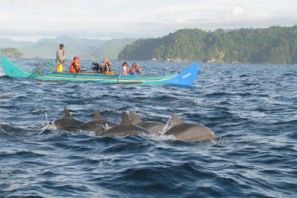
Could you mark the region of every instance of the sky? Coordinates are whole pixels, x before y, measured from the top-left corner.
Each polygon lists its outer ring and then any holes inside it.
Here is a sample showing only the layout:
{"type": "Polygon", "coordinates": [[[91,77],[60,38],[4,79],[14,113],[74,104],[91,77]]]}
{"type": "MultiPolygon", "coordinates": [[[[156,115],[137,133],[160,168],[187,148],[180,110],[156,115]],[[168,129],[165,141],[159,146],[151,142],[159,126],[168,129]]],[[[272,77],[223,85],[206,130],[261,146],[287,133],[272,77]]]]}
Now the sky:
{"type": "Polygon", "coordinates": [[[197,28],[205,30],[214,30],[220,28],[227,29],[267,27],[276,25],[285,26],[292,26],[297,24],[297,0],[0,0],[0,38],[8,38],[16,40],[36,40],[43,37],[73,36],[77,37],[106,39],[115,38],[136,38],[159,37],[183,28],[197,28]]]}

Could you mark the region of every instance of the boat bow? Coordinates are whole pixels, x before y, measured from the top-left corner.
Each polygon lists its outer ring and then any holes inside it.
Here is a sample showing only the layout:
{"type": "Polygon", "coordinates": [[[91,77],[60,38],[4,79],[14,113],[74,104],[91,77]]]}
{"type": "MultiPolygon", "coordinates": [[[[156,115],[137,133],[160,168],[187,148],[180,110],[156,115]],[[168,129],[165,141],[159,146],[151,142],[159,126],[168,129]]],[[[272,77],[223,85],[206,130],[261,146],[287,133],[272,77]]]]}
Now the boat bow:
{"type": "Polygon", "coordinates": [[[16,65],[12,63],[5,57],[0,57],[0,64],[3,69],[4,74],[7,76],[15,78],[27,78],[31,76],[31,74],[23,70],[19,67],[16,65]]]}

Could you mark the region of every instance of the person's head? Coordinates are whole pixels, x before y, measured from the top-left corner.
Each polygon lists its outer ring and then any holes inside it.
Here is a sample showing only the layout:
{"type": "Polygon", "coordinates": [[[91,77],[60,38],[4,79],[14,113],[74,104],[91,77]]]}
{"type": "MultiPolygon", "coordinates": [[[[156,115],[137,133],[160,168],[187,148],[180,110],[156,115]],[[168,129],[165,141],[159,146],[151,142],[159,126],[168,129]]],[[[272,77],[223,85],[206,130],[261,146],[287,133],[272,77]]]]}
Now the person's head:
{"type": "Polygon", "coordinates": [[[64,49],[64,44],[60,44],[59,47],[60,49],[64,49]]]}
{"type": "Polygon", "coordinates": [[[125,61],[122,65],[122,67],[125,67],[123,66],[128,67],[128,63],[126,62],[125,61]]]}
{"type": "Polygon", "coordinates": [[[136,70],[137,71],[141,70],[140,69],[140,67],[137,63],[133,63],[132,68],[136,70]]]}
{"type": "Polygon", "coordinates": [[[106,57],[104,57],[103,60],[103,62],[109,62],[109,59],[106,57]]]}
{"type": "Polygon", "coordinates": [[[111,66],[111,62],[110,62],[109,58],[105,57],[104,56],[102,64],[105,66],[111,66]]]}
{"type": "Polygon", "coordinates": [[[78,57],[74,57],[73,59],[73,63],[78,64],[80,64],[79,58],[78,57]]]}

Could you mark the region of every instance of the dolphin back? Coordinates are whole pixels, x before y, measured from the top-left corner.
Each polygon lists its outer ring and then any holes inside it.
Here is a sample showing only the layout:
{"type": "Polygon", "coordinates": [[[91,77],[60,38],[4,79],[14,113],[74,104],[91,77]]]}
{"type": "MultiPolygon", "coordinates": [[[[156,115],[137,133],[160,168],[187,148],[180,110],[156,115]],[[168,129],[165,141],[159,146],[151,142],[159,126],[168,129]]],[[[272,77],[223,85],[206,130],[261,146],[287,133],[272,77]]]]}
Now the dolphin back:
{"type": "Polygon", "coordinates": [[[160,122],[152,121],[144,121],[136,125],[139,126],[143,128],[150,132],[152,134],[158,134],[162,133],[162,131],[165,126],[165,124],[160,122]]]}
{"type": "Polygon", "coordinates": [[[207,127],[203,125],[199,125],[187,123],[183,123],[181,124],[173,127],[164,133],[166,134],[164,135],[174,135],[177,140],[190,142],[194,142],[199,141],[197,142],[206,141],[210,141],[215,139],[215,133],[207,127]]]}
{"type": "Polygon", "coordinates": [[[57,129],[61,130],[65,130],[72,131],[77,129],[83,124],[85,124],[81,121],[70,118],[64,118],[54,121],[54,123],[57,129]]]}
{"type": "Polygon", "coordinates": [[[139,135],[145,133],[145,134],[149,133],[148,131],[143,128],[139,127],[140,126],[130,125],[119,125],[115,127],[105,131],[103,133],[99,134],[100,136],[109,137],[113,137],[118,136],[122,137],[134,135],[139,135]]]}

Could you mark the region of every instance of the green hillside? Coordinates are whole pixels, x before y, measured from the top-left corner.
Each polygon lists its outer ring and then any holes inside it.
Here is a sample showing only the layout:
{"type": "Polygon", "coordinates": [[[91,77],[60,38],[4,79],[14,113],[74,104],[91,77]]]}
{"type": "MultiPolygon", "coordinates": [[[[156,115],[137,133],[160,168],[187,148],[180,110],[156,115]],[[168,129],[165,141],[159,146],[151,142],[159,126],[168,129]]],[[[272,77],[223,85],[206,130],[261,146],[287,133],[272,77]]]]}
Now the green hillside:
{"type": "Polygon", "coordinates": [[[197,29],[182,29],[161,38],[151,39],[143,39],[135,41],[134,43],[126,46],[119,55],[119,59],[136,60],[148,60],[152,59],[165,60],[173,60],[177,61],[182,60],[199,60],[205,62],[225,62],[232,63],[236,62],[249,63],[272,63],[297,64],[297,26],[292,27],[274,27],[259,29],[217,30],[212,32],[209,32],[197,29]]]}
{"type": "Polygon", "coordinates": [[[22,57],[22,53],[18,50],[14,48],[0,48],[0,56],[5,56],[14,58],[18,58],[22,57]]]}

